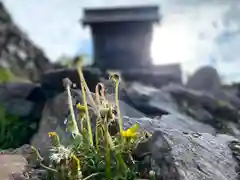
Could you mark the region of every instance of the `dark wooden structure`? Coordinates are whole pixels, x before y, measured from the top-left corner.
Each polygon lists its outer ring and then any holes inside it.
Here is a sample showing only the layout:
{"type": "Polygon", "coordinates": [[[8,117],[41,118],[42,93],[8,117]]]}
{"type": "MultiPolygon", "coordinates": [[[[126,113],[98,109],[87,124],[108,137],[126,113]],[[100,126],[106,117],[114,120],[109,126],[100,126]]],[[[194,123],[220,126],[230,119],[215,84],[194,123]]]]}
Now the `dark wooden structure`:
{"type": "Polygon", "coordinates": [[[117,69],[122,70],[134,68],[144,68],[151,65],[150,49],[152,37],[152,29],[153,23],[156,23],[160,21],[160,17],[158,13],[158,6],[142,6],[138,7],[124,7],[112,8],[90,9],[85,9],[84,16],[82,21],[83,25],[90,25],[92,34],[93,41],[94,57],[94,65],[102,69],[117,69]]]}

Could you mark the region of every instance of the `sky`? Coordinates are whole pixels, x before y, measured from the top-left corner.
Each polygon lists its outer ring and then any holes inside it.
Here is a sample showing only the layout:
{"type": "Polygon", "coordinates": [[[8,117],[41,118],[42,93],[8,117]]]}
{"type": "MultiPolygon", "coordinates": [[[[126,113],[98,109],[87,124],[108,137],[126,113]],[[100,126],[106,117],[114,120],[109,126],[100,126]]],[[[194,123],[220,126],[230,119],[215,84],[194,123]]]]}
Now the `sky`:
{"type": "Polygon", "coordinates": [[[181,63],[185,74],[193,73],[197,68],[203,65],[211,65],[215,67],[226,82],[240,81],[240,1],[238,0],[130,0],[56,0],[2,0],[12,16],[14,20],[29,36],[39,47],[43,49],[47,56],[53,61],[63,55],[73,56],[77,53],[92,54],[91,43],[91,38],[90,29],[82,27],[79,21],[82,17],[83,12],[83,8],[88,7],[142,5],[156,4],[160,6],[160,12],[163,17],[161,24],[155,26],[151,52],[154,64],[181,63]]]}

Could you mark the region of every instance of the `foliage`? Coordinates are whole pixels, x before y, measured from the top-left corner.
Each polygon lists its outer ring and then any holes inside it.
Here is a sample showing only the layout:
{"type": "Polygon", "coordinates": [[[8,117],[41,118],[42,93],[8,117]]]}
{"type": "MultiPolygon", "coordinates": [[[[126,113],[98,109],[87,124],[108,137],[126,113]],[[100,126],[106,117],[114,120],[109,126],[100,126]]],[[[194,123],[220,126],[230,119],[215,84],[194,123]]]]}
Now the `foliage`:
{"type": "Polygon", "coordinates": [[[57,63],[62,66],[68,68],[74,68],[79,60],[80,59],[83,63],[84,61],[84,66],[90,65],[88,64],[90,63],[91,65],[91,59],[88,55],[84,54],[80,54],[74,57],[69,57],[65,55],[63,55],[57,59],[57,63]]]}
{"type": "Polygon", "coordinates": [[[27,125],[27,122],[20,120],[17,116],[11,115],[6,113],[5,109],[2,107],[0,107],[0,149],[16,148],[22,145],[24,140],[28,138],[28,133],[29,131],[25,128],[29,127],[27,125]]]}
{"type": "MultiPolygon", "coordinates": [[[[19,117],[6,113],[4,107],[0,106],[0,149],[4,149],[13,148],[19,147],[28,137],[28,130],[26,130],[27,124],[27,122],[20,120],[19,117]]],[[[4,83],[13,81],[15,78],[11,71],[7,68],[0,67],[0,83],[4,83]]]]}
{"type": "Polygon", "coordinates": [[[8,82],[12,80],[13,79],[13,75],[11,71],[7,68],[4,68],[0,67],[0,83],[8,82]]]}
{"type": "Polygon", "coordinates": [[[63,55],[59,57],[56,62],[62,66],[69,68],[72,67],[72,63],[73,63],[71,59],[72,59],[72,58],[66,55],[63,55]]]}
{"type": "MultiPolygon", "coordinates": [[[[52,176],[51,179],[64,180],[84,180],[88,179],[95,180],[127,180],[125,179],[131,180],[141,178],[139,174],[138,163],[132,156],[132,152],[142,140],[146,138],[139,129],[138,124],[135,124],[127,130],[124,130],[119,108],[118,97],[118,86],[121,78],[116,74],[112,74],[110,78],[115,86],[115,103],[113,104],[108,101],[105,97],[104,85],[100,83],[96,86],[95,98],[94,98],[89,90],[82,73],[81,66],[79,66],[78,70],[80,78],[82,95],[83,97],[82,104],[79,103],[72,107],[72,99],[70,91],[71,83],[70,79],[64,79],[63,82],[68,95],[69,107],[71,119],[66,122],[66,130],[72,134],[72,141],[70,146],[66,147],[62,145],[56,132],[49,132],[49,136],[51,140],[52,144],[49,167],[43,164],[43,159],[35,148],[33,147],[36,156],[42,166],[48,169],[52,176]],[[96,119],[90,119],[89,110],[91,109],[96,115],[96,119]],[[78,117],[75,117],[74,108],[77,108],[78,112],[78,117]],[[90,126],[95,122],[95,127],[90,126]],[[90,102],[86,102],[88,98],[90,102]]],[[[151,173],[146,175],[148,179],[154,179],[154,172],[149,170],[151,173]]]]}

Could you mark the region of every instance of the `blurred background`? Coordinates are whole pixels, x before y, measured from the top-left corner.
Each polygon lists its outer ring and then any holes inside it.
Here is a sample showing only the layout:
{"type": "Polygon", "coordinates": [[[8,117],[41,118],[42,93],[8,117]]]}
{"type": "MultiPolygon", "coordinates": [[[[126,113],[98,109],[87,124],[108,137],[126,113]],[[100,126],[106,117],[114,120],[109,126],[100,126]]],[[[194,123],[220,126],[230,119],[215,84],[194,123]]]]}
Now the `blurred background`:
{"type": "MultiPolygon", "coordinates": [[[[175,152],[189,152],[187,143],[195,144],[185,132],[200,132],[203,139],[196,139],[205,150],[199,149],[196,156],[195,149],[191,158],[184,158],[185,154],[179,153],[179,157],[171,158],[181,162],[181,166],[173,168],[174,172],[186,170],[183,174],[201,179],[229,179],[236,179],[239,169],[233,161],[226,161],[226,153],[219,153],[220,149],[230,155],[229,150],[220,145],[223,141],[214,137],[220,135],[230,135],[240,140],[240,0],[0,0],[0,149],[17,148],[25,144],[32,144],[37,148],[49,147],[46,140],[48,132],[55,132],[64,138],[70,137],[65,131],[66,127],[64,123],[69,114],[63,83],[63,78],[68,78],[74,83],[72,92],[73,100],[78,102],[82,95],[80,91],[81,85],[76,66],[79,59],[84,59],[83,75],[91,92],[96,92],[96,85],[100,82],[104,84],[108,101],[115,104],[113,100],[115,91],[113,84],[109,79],[109,71],[117,71],[121,77],[118,96],[121,110],[121,114],[129,125],[143,118],[141,124],[148,129],[159,128],[163,132],[170,132],[169,139],[173,138],[177,145],[171,145],[175,152]],[[181,131],[184,135],[179,139],[176,129],[181,131]],[[215,162],[216,158],[223,161],[215,162]],[[137,120],[128,121],[133,118],[137,120]]],[[[160,174],[168,175],[173,179],[172,173],[169,169],[168,157],[166,163],[160,166],[160,174]]],[[[240,150],[236,148],[239,152],[234,153],[239,164],[240,150]]],[[[1,178],[1,166],[0,169],[0,180],[6,178],[1,178]]]]}
{"type": "Polygon", "coordinates": [[[240,53],[239,49],[240,43],[240,2],[236,0],[227,1],[223,0],[131,0],[133,1],[125,0],[71,0],[71,2],[64,0],[43,0],[39,1],[35,0],[1,0],[10,13],[12,18],[20,29],[28,35],[30,39],[42,49],[51,62],[56,62],[65,59],[71,58],[77,55],[85,55],[85,64],[92,64],[93,47],[91,34],[88,27],[83,27],[80,21],[83,15],[83,9],[87,7],[110,7],[123,6],[146,5],[159,5],[161,11],[162,19],[160,25],[155,25],[151,47],[151,55],[154,64],[163,64],[180,63],[183,71],[183,79],[189,76],[198,68],[203,65],[209,65],[215,67],[220,75],[224,83],[238,82],[240,79],[240,53]]]}

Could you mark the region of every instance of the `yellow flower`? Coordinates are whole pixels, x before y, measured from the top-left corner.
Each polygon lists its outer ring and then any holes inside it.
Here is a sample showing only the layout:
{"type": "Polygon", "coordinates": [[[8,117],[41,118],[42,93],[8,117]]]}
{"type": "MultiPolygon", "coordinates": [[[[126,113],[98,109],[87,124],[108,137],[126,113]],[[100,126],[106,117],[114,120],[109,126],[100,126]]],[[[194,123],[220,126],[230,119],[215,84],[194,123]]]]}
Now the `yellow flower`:
{"type": "Polygon", "coordinates": [[[51,140],[52,145],[56,147],[58,147],[60,145],[60,141],[58,136],[56,132],[49,132],[48,135],[51,140]]]}
{"type": "Polygon", "coordinates": [[[121,136],[126,137],[135,137],[137,135],[137,131],[139,127],[139,125],[138,124],[134,124],[134,125],[127,129],[128,130],[123,130],[120,132],[121,136]]]}
{"type": "Polygon", "coordinates": [[[85,112],[86,109],[87,108],[79,103],[77,104],[76,105],[77,109],[81,111],[85,112]]]}
{"type": "Polygon", "coordinates": [[[51,137],[57,136],[56,132],[48,132],[48,136],[51,137]]]}

